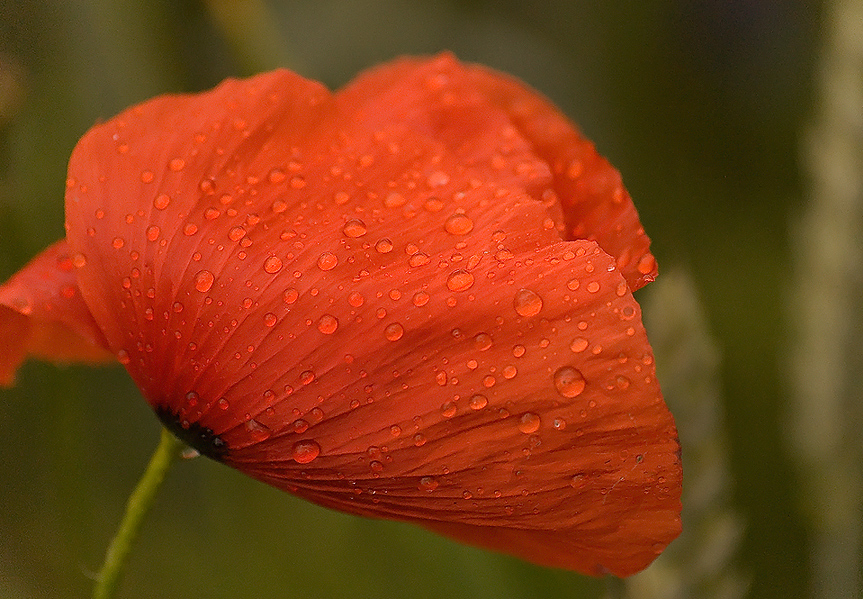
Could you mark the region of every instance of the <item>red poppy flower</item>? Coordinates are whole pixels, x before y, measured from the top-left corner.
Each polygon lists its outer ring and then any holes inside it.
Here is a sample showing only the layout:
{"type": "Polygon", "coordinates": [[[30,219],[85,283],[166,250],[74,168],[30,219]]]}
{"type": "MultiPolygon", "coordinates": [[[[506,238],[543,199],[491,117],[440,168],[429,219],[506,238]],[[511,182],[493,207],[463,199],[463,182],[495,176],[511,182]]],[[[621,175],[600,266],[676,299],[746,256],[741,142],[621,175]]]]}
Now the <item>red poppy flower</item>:
{"type": "Polygon", "coordinates": [[[0,357],[6,383],[26,352],[55,359],[102,360],[110,352],[126,367],[164,424],[198,451],[270,484],[323,505],[357,514],[410,521],[468,543],[506,552],[540,564],[595,574],[629,575],[645,567],[679,533],[681,474],[676,431],[657,384],[652,355],[632,292],[654,278],[657,268],[633,205],[617,173],[549,102],[509,77],[441,55],[432,59],[403,59],[366,73],[337,94],[285,70],[226,82],[208,93],[155,98],[95,127],[82,138],[71,157],[66,199],[67,236],[0,289],[0,327],[23,342],[0,357]]]}

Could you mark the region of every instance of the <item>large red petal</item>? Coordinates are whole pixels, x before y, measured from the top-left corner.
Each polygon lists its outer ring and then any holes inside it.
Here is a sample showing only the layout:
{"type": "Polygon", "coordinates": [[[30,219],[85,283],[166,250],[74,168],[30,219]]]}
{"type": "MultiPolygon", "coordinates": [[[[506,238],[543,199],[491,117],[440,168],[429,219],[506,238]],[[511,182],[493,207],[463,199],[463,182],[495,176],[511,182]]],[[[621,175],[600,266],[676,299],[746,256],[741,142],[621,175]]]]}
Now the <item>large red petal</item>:
{"type": "Polygon", "coordinates": [[[449,535],[546,564],[591,572],[630,573],[645,566],[679,531],[680,468],[673,422],[661,399],[637,306],[613,258],[590,241],[561,242],[552,203],[542,196],[553,176],[505,112],[486,105],[429,100],[425,115],[385,119],[348,93],[333,99],[322,88],[283,71],[240,82],[230,81],[206,95],[158,98],[90,131],[73,153],[67,206],[70,244],[81,254],[80,287],[106,337],[166,424],[202,451],[270,483],[326,505],[357,513],[415,521],[449,535]]]}
{"type": "Polygon", "coordinates": [[[8,281],[0,287],[0,332],[6,340],[0,349],[0,385],[11,385],[16,370],[27,355],[51,361],[97,363],[114,360],[107,351],[104,337],[94,321],[79,292],[72,256],[64,239],[50,246],[8,281]]]}
{"type": "MultiPolygon", "coordinates": [[[[431,59],[405,58],[366,72],[340,94],[345,100],[363,106],[362,114],[377,122],[408,119],[428,122],[429,107],[450,105],[479,107],[487,113],[496,109],[506,114],[513,126],[529,143],[531,151],[550,168],[553,179],[548,189],[553,190],[564,213],[562,227],[564,239],[591,239],[616,258],[618,266],[633,291],[654,279],[657,271],[656,261],[649,251],[650,240],[645,234],[630,196],[624,187],[619,173],[557,108],[541,95],[514,78],[478,65],[463,65],[446,53],[431,59]]],[[[452,110],[450,114],[457,116],[460,111],[452,110]]]]}

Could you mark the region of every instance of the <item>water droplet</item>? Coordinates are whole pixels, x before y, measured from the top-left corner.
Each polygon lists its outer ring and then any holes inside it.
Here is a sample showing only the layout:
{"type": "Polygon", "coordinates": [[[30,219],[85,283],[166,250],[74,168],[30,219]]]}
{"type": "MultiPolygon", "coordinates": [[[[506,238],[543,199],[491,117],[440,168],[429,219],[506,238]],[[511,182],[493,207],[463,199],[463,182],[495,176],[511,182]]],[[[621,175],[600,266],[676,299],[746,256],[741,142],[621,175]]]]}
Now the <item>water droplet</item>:
{"type": "Polygon", "coordinates": [[[434,213],[439,212],[444,206],[444,202],[439,198],[435,196],[432,196],[425,200],[424,206],[427,211],[434,213]]]}
{"type": "Polygon", "coordinates": [[[112,242],[112,246],[116,249],[120,249],[125,246],[125,241],[123,238],[119,237],[115,237],[112,242]]]}
{"type": "Polygon", "coordinates": [[[237,226],[231,228],[228,232],[228,236],[231,241],[238,241],[242,239],[246,235],[246,231],[242,226],[237,226]]]}
{"type": "Polygon", "coordinates": [[[427,440],[425,436],[421,433],[417,433],[414,437],[414,445],[418,447],[420,447],[426,444],[427,440]]]}
{"type": "Polygon", "coordinates": [[[502,373],[505,379],[510,379],[514,378],[517,374],[517,368],[513,365],[507,365],[502,369],[502,373]]]}
{"type": "Polygon", "coordinates": [[[207,195],[211,195],[215,193],[215,182],[209,178],[204,178],[199,183],[199,188],[201,192],[207,195]]]}
{"type": "Polygon", "coordinates": [[[431,476],[426,476],[421,478],[420,478],[418,487],[420,490],[429,491],[429,492],[433,491],[437,488],[439,484],[435,478],[431,476]]]}
{"type": "Polygon", "coordinates": [[[575,337],[572,341],[570,345],[570,349],[575,353],[579,353],[583,351],[587,348],[589,344],[588,340],[582,337],[575,337]]]}
{"type": "Polygon", "coordinates": [[[430,257],[426,254],[422,252],[416,252],[410,256],[409,261],[409,265],[412,267],[417,267],[422,266],[430,262],[430,257]]]}
{"type": "Polygon", "coordinates": [[[477,350],[481,351],[485,351],[491,348],[493,344],[493,338],[488,334],[483,332],[478,334],[474,337],[474,344],[477,350]]]}
{"type": "Polygon", "coordinates": [[[182,170],[185,166],[185,161],[181,158],[173,158],[169,163],[169,167],[171,171],[178,172],[182,170]]]}
{"type": "Polygon", "coordinates": [[[268,312],[264,316],[264,322],[265,326],[269,327],[273,327],[277,323],[278,319],[276,315],[268,312]]]}
{"type": "Polygon", "coordinates": [[[196,234],[198,230],[197,224],[190,223],[186,223],[183,228],[183,233],[187,236],[191,236],[196,234]]]}
{"type": "Polygon", "coordinates": [[[423,291],[418,291],[413,297],[413,304],[418,307],[425,306],[423,305],[427,304],[430,298],[429,294],[423,291]]]}
{"type": "Polygon", "coordinates": [[[318,443],[313,440],[306,439],[298,441],[292,446],[292,458],[298,463],[303,464],[310,463],[319,456],[321,449],[318,443]]]}
{"type": "Polygon", "coordinates": [[[656,261],[653,255],[649,253],[642,256],[639,260],[637,266],[638,272],[644,275],[648,275],[653,272],[656,268],[656,261]]]}
{"type": "Polygon", "coordinates": [[[472,287],[474,280],[474,276],[469,272],[463,269],[459,269],[452,272],[447,279],[447,287],[452,291],[457,292],[464,291],[472,287]]]}
{"type": "Polygon", "coordinates": [[[462,213],[456,213],[447,218],[444,225],[447,232],[454,235],[465,235],[471,231],[474,227],[473,221],[466,215],[462,213]]]}
{"type": "Polygon", "coordinates": [[[268,176],[269,183],[276,184],[283,182],[287,178],[286,173],[282,169],[278,168],[274,168],[269,171],[268,176]]]}
{"type": "Polygon", "coordinates": [[[322,333],[327,334],[332,334],[337,330],[339,323],[338,319],[336,317],[329,314],[324,314],[318,321],[317,326],[318,330],[322,333]]]}
{"type": "Polygon", "coordinates": [[[117,358],[120,364],[127,365],[131,362],[130,357],[127,351],[122,349],[117,352],[117,358]]]}
{"type": "Polygon", "coordinates": [[[528,412],[522,415],[518,422],[518,429],[523,433],[528,434],[536,432],[539,428],[541,423],[541,418],[536,414],[528,412]]]}
{"type": "Polygon", "coordinates": [[[448,418],[454,417],[457,411],[457,407],[454,402],[445,402],[441,407],[441,413],[443,417],[448,418]]]}
{"type": "Polygon", "coordinates": [[[555,418],[552,423],[553,427],[557,430],[564,430],[566,426],[566,423],[564,419],[560,418],[555,418]]]}
{"type": "Polygon", "coordinates": [[[537,314],[541,311],[543,304],[541,297],[533,291],[529,289],[523,288],[518,291],[514,298],[514,306],[515,310],[520,316],[527,317],[533,316],[537,314]]]}
{"type": "Polygon", "coordinates": [[[253,418],[245,423],[245,428],[250,435],[253,441],[260,442],[269,438],[273,431],[253,418]]]}
{"type": "Polygon", "coordinates": [[[204,293],[210,290],[214,282],[214,276],[209,270],[200,270],[195,276],[195,288],[200,292],[204,293]]]}
{"type": "Polygon", "coordinates": [[[163,210],[167,208],[171,202],[171,198],[166,194],[159,194],[154,200],[153,204],[156,209],[163,210]]]}
{"type": "Polygon", "coordinates": [[[586,288],[588,292],[593,293],[595,293],[599,291],[600,287],[600,283],[596,281],[590,281],[592,282],[588,283],[586,288]]]}
{"type": "Polygon", "coordinates": [[[292,304],[298,300],[299,294],[297,290],[293,288],[290,288],[284,291],[283,297],[283,301],[287,304],[292,304]]]}
{"type": "Polygon", "coordinates": [[[581,372],[575,368],[570,366],[566,366],[558,369],[553,376],[555,386],[559,394],[568,398],[573,398],[581,394],[585,390],[586,382],[581,372]]]}
{"type": "Polygon", "coordinates": [[[303,385],[307,385],[311,383],[315,380],[315,373],[309,370],[303,371],[300,375],[300,380],[303,385]]]}
{"type": "Polygon", "coordinates": [[[217,402],[217,404],[218,408],[224,411],[228,410],[230,408],[230,404],[228,400],[226,398],[222,397],[217,402]]]}
{"type": "Polygon", "coordinates": [[[367,228],[364,222],[358,219],[352,219],[347,221],[343,227],[343,232],[345,236],[352,238],[357,238],[367,234],[367,228]]]}
{"type": "Polygon", "coordinates": [[[469,407],[474,410],[480,410],[486,407],[488,403],[487,397],[481,394],[474,394],[469,400],[469,407]]]}
{"type": "Polygon", "coordinates": [[[403,336],[404,330],[402,324],[395,322],[397,323],[392,323],[387,326],[384,331],[386,339],[390,341],[395,341],[399,340],[403,336]]]}
{"type": "Polygon", "coordinates": [[[438,187],[443,186],[449,183],[450,179],[449,175],[442,171],[434,171],[429,174],[427,178],[427,182],[430,187],[438,187]]]}
{"type": "Polygon", "coordinates": [[[348,302],[351,306],[355,307],[359,307],[363,305],[364,301],[363,295],[358,292],[353,292],[348,295],[348,302]]]}
{"type": "Polygon", "coordinates": [[[153,171],[147,170],[143,170],[140,177],[143,183],[151,183],[154,179],[154,175],[153,171]]]}
{"type": "Polygon", "coordinates": [[[375,249],[380,253],[388,253],[392,251],[394,246],[392,241],[388,238],[381,238],[375,245],[375,249]]]}
{"type": "Polygon", "coordinates": [[[388,208],[393,208],[402,206],[408,201],[402,194],[395,192],[388,194],[384,199],[384,205],[388,208]]]}
{"type": "Polygon", "coordinates": [[[522,357],[525,353],[526,352],[526,348],[522,345],[515,345],[513,348],[513,356],[517,358],[518,358],[522,357]]]}
{"type": "Polygon", "coordinates": [[[274,274],[278,272],[282,269],[283,264],[281,259],[276,256],[269,256],[264,263],[264,271],[270,274],[274,274]]]}
{"type": "Polygon", "coordinates": [[[317,263],[318,266],[321,270],[326,271],[332,270],[338,263],[338,259],[336,255],[331,252],[323,252],[319,257],[317,263]]]}
{"type": "Polygon", "coordinates": [[[146,236],[149,241],[155,241],[159,238],[160,232],[160,227],[153,225],[155,226],[149,226],[146,231],[146,236]]]}

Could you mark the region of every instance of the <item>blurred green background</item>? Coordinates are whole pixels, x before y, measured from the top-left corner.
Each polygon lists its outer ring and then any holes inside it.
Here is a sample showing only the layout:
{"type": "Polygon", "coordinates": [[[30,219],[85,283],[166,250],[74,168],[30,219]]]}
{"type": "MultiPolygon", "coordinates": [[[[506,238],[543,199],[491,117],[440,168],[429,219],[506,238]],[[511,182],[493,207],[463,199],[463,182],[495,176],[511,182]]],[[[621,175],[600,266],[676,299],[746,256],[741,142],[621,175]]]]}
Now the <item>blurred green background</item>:
{"type": "MultiPolygon", "coordinates": [[[[789,410],[787,374],[791,285],[791,224],[803,214],[806,178],[800,173],[800,138],[815,113],[813,76],[820,42],[820,6],[806,1],[653,0],[649,2],[312,0],[294,2],[169,0],[0,0],[0,280],[4,280],[46,245],[63,235],[63,196],[66,162],[77,139],[95,122],[161,92],[205,90],[225,78],[285,65],[337,88],[363,68],[401,54],[453,50],[461,59],[484,63],[519,76],[559,104],[623,173],[663,271],[678,267],[691,273],[719,353],[733,508],[746,526],[729,559],[748,581],[751,598],[807,597],[810,583],[807,524],[786,433],[789,410]]],[[[467,548],[405,525],[356,519],[313,507],[202,458],[179,464],[172,470],[131,559],[122,587],[122,597],[414,597],[600,597],[609,591],[606,583],[467,548]]],[[[0,597],[85,597],[130,492],[158,439],[158,424],[121,368],[92,370],[28,363],[14,389],[0,391],[0,597]]]]}

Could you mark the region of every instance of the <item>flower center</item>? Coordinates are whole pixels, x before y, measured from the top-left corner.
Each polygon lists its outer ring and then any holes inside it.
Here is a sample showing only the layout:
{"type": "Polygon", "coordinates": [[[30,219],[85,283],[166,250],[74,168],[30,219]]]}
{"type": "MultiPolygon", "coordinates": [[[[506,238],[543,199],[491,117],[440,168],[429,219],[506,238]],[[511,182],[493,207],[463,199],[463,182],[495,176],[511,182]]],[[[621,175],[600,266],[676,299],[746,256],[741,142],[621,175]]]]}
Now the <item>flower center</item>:
{"type": "Polygon", "coordinates": [[[197,423],[189,423],[165,406],[159,406],[156,410],[156,414],[164,426],[179,439],[197,451],[201,454],[217,461],[223,460],[229,449],[225,442],[210,429],[197,423]]]}

